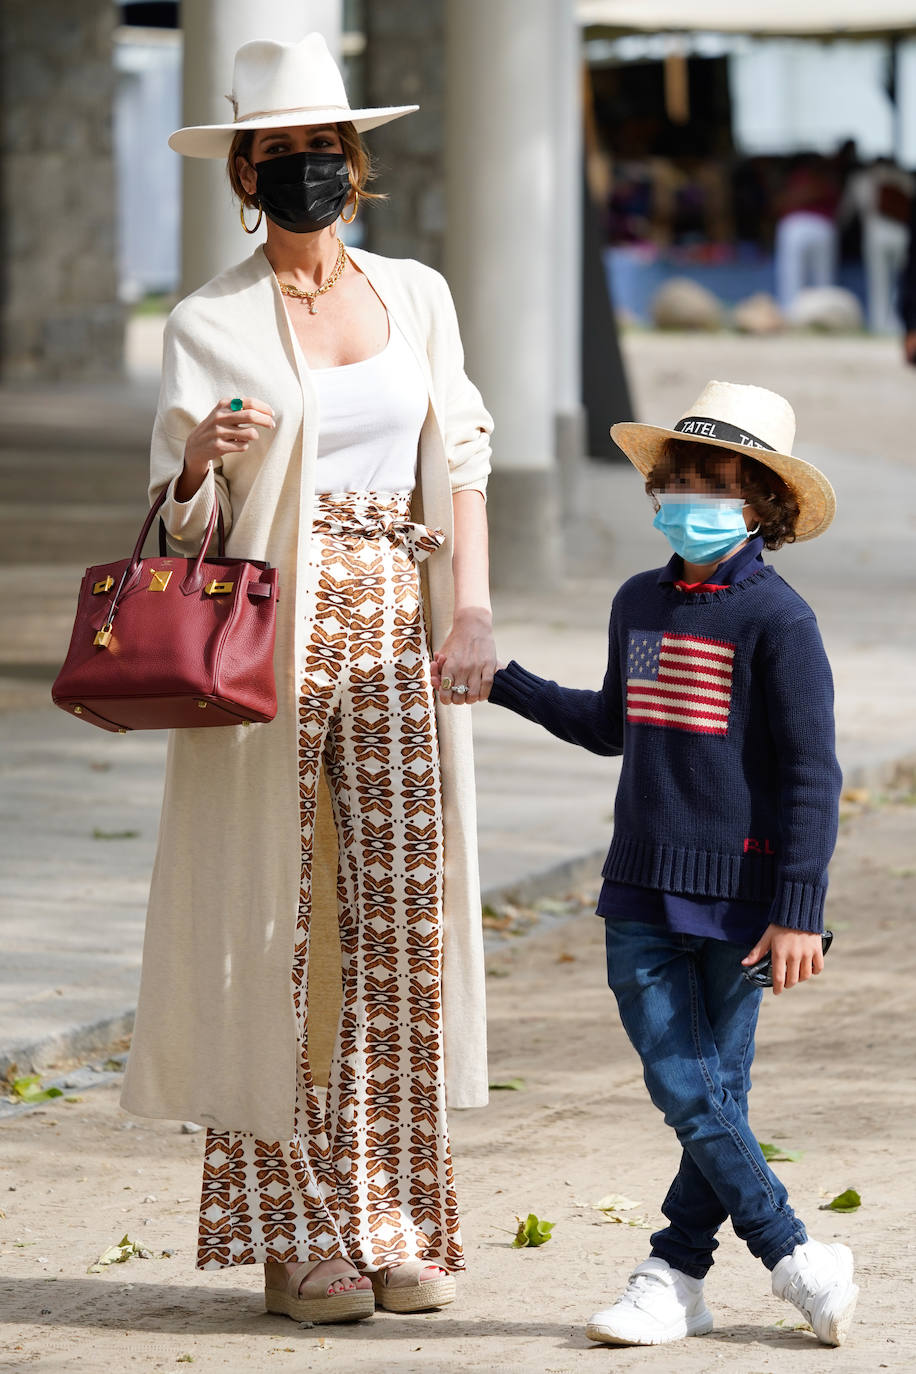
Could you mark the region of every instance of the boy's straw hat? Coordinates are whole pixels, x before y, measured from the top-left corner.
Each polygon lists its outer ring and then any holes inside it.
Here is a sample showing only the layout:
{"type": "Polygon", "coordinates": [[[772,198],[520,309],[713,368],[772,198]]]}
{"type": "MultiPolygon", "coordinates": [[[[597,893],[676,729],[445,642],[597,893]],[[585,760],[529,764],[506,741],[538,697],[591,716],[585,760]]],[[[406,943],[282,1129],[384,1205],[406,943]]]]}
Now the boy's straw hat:
{"type": "Polygon", "coordinates": [[[230,123],[185,127],[172,134],[167,142],[177,152],[190,157],[226,158],[235,135],[242,130],[352,122],[360,133],[419,109],[417,105],[350,109],[341,73],[320,33],[313,32],[294,45],[265,40],[246,43],[236,51],[231,97],[235,119],[230,123]]]}
{"type": "Polygon", "coordinates": [[[665,439],[692,441],[747,454],[779,475],[792,491],[801,510],[796,527],[796,540],[810,539],[824,532],[832,521],[836,507],[835,493],[829,481],[815,466],[791,455],[796,426],[795,414],[787,401],[776,393],[756,386],[710,381],[692,407],[669,429],[638,423],[618,423],[611,427],[610,435],[642,475],[647,476],[658,461],[665,439]]]}

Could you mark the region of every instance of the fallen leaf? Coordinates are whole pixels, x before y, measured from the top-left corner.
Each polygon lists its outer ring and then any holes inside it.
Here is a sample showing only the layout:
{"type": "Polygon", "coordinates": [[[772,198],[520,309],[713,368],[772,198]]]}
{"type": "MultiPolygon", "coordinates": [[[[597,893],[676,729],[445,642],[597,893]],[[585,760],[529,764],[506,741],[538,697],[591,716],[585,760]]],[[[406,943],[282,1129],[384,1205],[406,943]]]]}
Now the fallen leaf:
{"type": "Polygon", "coordinates": [[[499,1091],[503,1090],[514,1091],[523,1091],[526,1087],[525,1081],[520,1078],[515,1078],[502,1081],[489,1083],[490,1090],[499,1091]]]}
{"type": "Polygon", "coordinates": [[[576,962],[575,956],[567,952],[563,952],[558,957],[556,961],[558,964],[576,962]]]}
{"type": "Polygon", "coordinates": [[[140,831],[132,829],[117,831],[108,831],[95,827],[92,832],[92,838],[98,840],[122,840],[140,837],[140,831]]]}
{"type": "Polygon", "coordinates": [[[40,1086],[40,1075],[36,1074],[17,1078],[10,1084],[13,1100],[29,1103],[39,1102],[63,1095],[62,1089],[55,1087],[50,1087],[43,1090],[40,1086]]]}
{"type": "Polygon", "coordinates": [[[842,1213],[848,1213],[856,1211],[861,1205],[861,1196],[855,1189],[847,1189],[827,1203],[820,1206],[818,1210],[830,1210],[842,1213]]]}
{"type": "Polygon", "coordinates": [[[64,1102],[75,1103],[79,1103],[83,1102],[84,1098],[79,1095],[68,1095],[64,1097],[64,1102]]]}
{"type": "Polygon", "coordinates": [[[87,1273],[98,1273],[113,1264],[126,1262],[134,1257],[146,1259],[153,1258],[152,1252],[148,1249],[130,1241],[126,1233],[121,1241],[105,1250],[96,1262],[88,1268],[87,1273]]]}
{"type": "Polygon", "coordinates": [[[540,1220],[533,1212],[524,1221],[517,1216],[518,1228],[512,1244],[513,1248],[538,1247],[548,1242],[551,1238],[551,1233],[556,1223],[549,1222],[540,1220]]]}
{"type": "Polygon", "coordinates": [[[633,1210],[640,1204],[620,1194],[610,1193],[592,1205],[594,1209],[604,1212],[617,1212],[633,1210]]]}
{"type": "Polygon", "coordinates": [[[784,1148],[774,1144],[757,1141],[766,1162],[798,1162],[803,1156],[804,1151],[784,1148]]]}

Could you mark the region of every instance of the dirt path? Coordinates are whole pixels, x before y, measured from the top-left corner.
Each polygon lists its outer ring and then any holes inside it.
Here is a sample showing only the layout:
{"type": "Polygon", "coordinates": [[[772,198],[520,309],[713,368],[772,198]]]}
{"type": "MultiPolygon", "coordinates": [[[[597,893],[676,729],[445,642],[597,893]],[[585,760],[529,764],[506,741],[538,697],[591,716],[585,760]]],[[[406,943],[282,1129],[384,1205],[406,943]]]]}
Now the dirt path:
{"type": "Polygon", "coordinates": [[[856,1374],[916,1368],[912,1304],[914,1161],[911,1015],[916,958],[911,929],[916,888],[916,808],[913,797],[855,809],[843,827],[833,874],[829,919],[838,935],[824,978],[764,1006],[752,1114],[760,1138],[805,1151],[801,1162],[780,1165],[796,1206],[817,1238],[847,1240],[856,1250],[862,1288],[860,1319],[847,1347],[826,1351],[769,1292],[767,1275],[727,1229],[706,1291],[718,1325],[712,1336],[652,1350],[612,1350],[589,1345],[581,1331],[588,1313],[614,1296],[631,1265],[645,1256],[648,1232],[633,1224],[613,1224],[585,1204],[617,1191],[637,1203],[624,1220],[656,1224],[656,1208],[676,1163],[676,1146],[644,1095],[637,1060],[622,1035],[604,982],[601,922],[588,913],[526,940],[509,936],[490,958],[491,1079],[524,1078],[525,1090],[496,1092],[488,1111],[454,1114],[453,1131],[470,1268],[454,1309],[409,1319],[383,1314],[358,1327],[305,1328],[261,1312],[258,1269],[197,1273],[192,1264],[203,1135],[183,1135],[176,1123],[131,1122],[118,1108],[116,1084],[85,1092],[79,1102],[56,1101],[0,1123],[0,1314],[6,1322],[0,1368],[22,1370],[170,1369],[189,1362],[201,1370],[460,1371],[510,1370],[551,1374],[597,1369],[758,1374],[791,1368],[794,1374],[856,1374]],[[516,1215],[532,1211],[557,1224],[552,1241],[538,1250],[514,1251],[508,1244],[516,1215]],[[124,1234],[169,1258],[138,1260],[89,1276],[86,1267],[124,1234]],[[856,1214],[818,1213],[819,1203],[852,1185],[864,1201],[856,1214]]]}

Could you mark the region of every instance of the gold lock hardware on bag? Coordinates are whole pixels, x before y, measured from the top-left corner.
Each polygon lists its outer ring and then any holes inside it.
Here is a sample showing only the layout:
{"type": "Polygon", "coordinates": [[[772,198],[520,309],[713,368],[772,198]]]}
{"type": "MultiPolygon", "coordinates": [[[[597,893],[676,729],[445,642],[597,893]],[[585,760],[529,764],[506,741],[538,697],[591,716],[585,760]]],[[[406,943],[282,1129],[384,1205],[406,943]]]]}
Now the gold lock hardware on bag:
{"type": "Polygon", "coordinates": [[[168,569],[151,570],[151,581],[148,588],[149,591],[165,591],[172,575],[172,570],[168,569]]]}
{"type": "Polygon", "coordinates": [[[112,623],[109,622],[97,631],[93,642],[96,647],[108,647],[112,636],[112,623]]]}
{"type": "Polygon", "coordinates": [[[206,595],[211,596],[231,593],[234,586],[234,582],[220,582],[213,580],[206,585],[205,590],[206,595]]]}
{"type": "Polygon", "coordinates": [[[93,586],[93,595],[103,594],[111,590],[114,585],[114,579],[109,575],[105,578],[96,582],[93,586]]]}

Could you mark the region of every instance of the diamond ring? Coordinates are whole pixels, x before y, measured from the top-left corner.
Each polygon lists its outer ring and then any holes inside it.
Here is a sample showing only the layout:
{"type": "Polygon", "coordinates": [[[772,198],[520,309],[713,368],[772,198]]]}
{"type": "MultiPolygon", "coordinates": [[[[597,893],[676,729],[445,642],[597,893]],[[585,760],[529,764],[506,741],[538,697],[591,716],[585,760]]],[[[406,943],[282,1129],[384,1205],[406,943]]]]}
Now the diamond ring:
{"type": "Polygon", "coordinates": [[[468,686],[463,684],[455,686],[452,690],[455,695],[466,695],[469,690],[468,686]]]}

